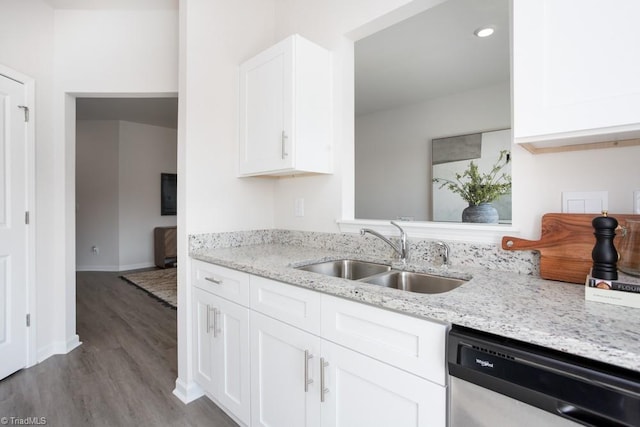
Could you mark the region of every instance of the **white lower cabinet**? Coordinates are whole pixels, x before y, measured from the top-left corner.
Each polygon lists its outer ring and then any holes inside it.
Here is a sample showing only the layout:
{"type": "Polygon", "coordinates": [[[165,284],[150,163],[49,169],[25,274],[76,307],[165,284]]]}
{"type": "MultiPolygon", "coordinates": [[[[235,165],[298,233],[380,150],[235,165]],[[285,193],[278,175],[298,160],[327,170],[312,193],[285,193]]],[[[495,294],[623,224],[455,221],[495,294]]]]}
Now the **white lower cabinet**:
{"type": "Polygon", "coordinates": [[[401,427],[429,427],[446,425],[446,388],[333,343],[322,340],[322,360],[325,364],[324,371],[324,381],[325,389],[321,412],[322,427],[351,426],[384,427],[388,426],[401,427]]]}
{"type": "Polygon", "coordinates": [[[446,388],[429,381],[271,318],[252,311],[251,316],[251,352],[252,426],[301,426],[333,427],[337,426],[398,427],[446,426],[446,388]]]}
{"type": "MultiPolygon", "coordinates": [[[[350,348],[346,339],[340,345],[324,338],[324,329],[321,336],[299,329],[280,320],[255,312],[251,306],[251,363],[252,425],[277,427],[308,426],[427,427],[446,426],[446,387],[399,368],[372,358],[350,348]]],[[[376,340],[380,344],[388,343],[398,348],[398,342],[407,341],[406,321],[424,323],[425,329],[441,328],[443,338],[446,327],[379,309],[365,311],[369,316],[381,315],[388,327],[376,340]]],[[[304,301],[306,292],[310,302],[317,297],[317,293],[278,282],[279,294],[286,295],[289,289],[298,302],[304,301]]],[[[325,300],[323,295],[320,316],[333,316],[336,301],[325,300]]],[[[356,306],[352,319],[364,305],[340,299],[340,309],[345,312],[343,304],[356,306]]],[[[422,339],[412,338],[422,353],[429,354],[428,345],[422,339]]],[[[424,363],[442,364],[445,358],[443,354],[432,361],[425,359],[424,363]]],[[[363,333],[373,330],[371,326],[360,320],[363,333]]],[[[443,343],[436,339],[432,347],[444,349],[443,343]]],[[[284,307],[291,307],[289,298],[281,298],[284,307]]],[[[341,324],[347,324],[346,314],[340,318],[341,324]]],[[[251,281],[252,302],[255,290],[251,281]]],[[[270,313],[279,311],[269,308],[270,313]]]]}
{"type": "Polygon", "coordinates": [[[249,312],[247,308],[197,288],[194,288],[194,326],[196,350],[195,355],[195,379],[209,396],[231,413],[237,420],[248,426],[250,421],[250,382],[249,343],[249,312]]]}
{"type": "Polygon", "coordinates": [[[320,426],[319,360],[321,338],[256,312],[251,312],[251,364],[252,426],[294,426],[299,427],[320,426]]]}
{"type": "Polygon", "coordinates": [[[444,427],[446,423],[446,389],[444,358],[444,342],[446,326],[346,300],[319,294],[313,291],[267,279],[250,276],[246,284],[249,289],[249,308],[196,287],[194,291],[195,380],[217,404],[243,425],[278,427],[332,427],[336,426],[399,427],[444,427]]]}

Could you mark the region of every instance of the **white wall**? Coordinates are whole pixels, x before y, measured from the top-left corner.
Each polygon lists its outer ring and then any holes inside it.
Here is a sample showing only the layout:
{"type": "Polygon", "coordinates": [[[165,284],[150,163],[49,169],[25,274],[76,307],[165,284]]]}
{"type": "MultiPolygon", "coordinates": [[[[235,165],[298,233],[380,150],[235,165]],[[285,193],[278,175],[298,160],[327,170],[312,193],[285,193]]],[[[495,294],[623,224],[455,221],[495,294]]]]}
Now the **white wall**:
{"type": "Polygon", "coordinates": [[[80,271],[121,271],[154,266],[153,229],[159,226],[176,226],[176,216],[160,216],[160,173],[177,173],[177,131],[173,129],[124,121],[82,120],[77,122],[76,145],[76,269],[80,271]],[[92,252],[93,245],[99,249],[97,254],[92,252]]]}
{"type": "Polygon", "coordinates": [[[161,191],[160,179],[161,173],[177,173],[177,131],[173,129],[122,121],[118,124],[120,129],[119,161],[119,271],[154,266],[154,252],[153,231],[155,227],[177,225],[176,216],[161,216],[161,191]]]}
{"type": "Polygon", "coordinates": [[[50,296],[41,310],[52,332],[45,338],[50,344],[41,351],[43,358],[51,354],[67,352],[79,344],[75,326],[75,245],[75,168],[75,96],[172,95],[177,94],[178,46],[178,17],[176,10],[79,10],[63,9],[54,12],[53,62],[54,78],[51,112],[53,124],[52,157],[53,174],[48,184],[48,193],[56,195],[49,209],[52,222],[53,238],[49,254],[57,254],[53,267],[47,273],[46,284],[50,296]]]}
{"type": "Polygon", "coordinates": [[[410,216],[419,221],[431,220],[431,139],[501,129],[510,128],[510,100],[509,81],[501,84],[418,103],[358,116],[355,120],[355,167],[357,172],[355,179],[356,204],[355,209],[356,218],[377,219],[394,219],[398,216],[410,216]],[[382,196],[385,202],[381,204],[382,196]]]}
{"type": "Polygon", "coordinates": [[[317,231],[338,232],[336,220],[354,216],[354,127],[353,40],[358,37],[351,33],[374,20],[388,14],[407,17],[429,5],[435,5],[443,0],[419,0],[412,3],[407,0],[351,0],[347,1],[335,0],[319,2],[312,0],[283,0],[277,2],[276,20],[277,40],[281,39],[292,33],[298,33],[332,51],[334,67],[334,171],[334,175],[286,178],[277,180],[275,191],[275,227],[317,231]],[[305,198],[305,217],[295,217],[294,208],[296,198],[305,198]]]}
{"type": "Polygon", "coordinates": [[[274,2],[270,0],[180,0],[180,72],[178,154],[178,229],[183,231],[178,233],[178,264],[187,267],[178,269],[178,377],[175,393],[186,402],[202,394],[194,384],[190,365],[191,351],[190,306],[189,272],[187,234],[245,229],[270,228],[274,226],[273,192],[274,180],[255,178],[236,178],[238,165],[238,64],[274,43],[274,2]]]}
{"type": "MultiPolygon", "coordinates": [[[[335,0],[320,2],[312,0],[282,0],[277,3],[277,39],[296,32],[332,50],[335,64],[334,112],[336,143],[335,174],[331,176],[283,179],[277,182],[275,205],[276,227],[323,231],[337,231],[335,219],[353,217],[353,70],[353,54],[351,40],[370,33],[372,27],[365,24],[400,7],[393,15],[402,14],[410,9],[423,9],[430,2],[426,0],[402,1],[335,0]],[[305,198],[306,217],[301,218],[294,217],[294,198],[305,198]]],[[[561,208],[561,191],[609,190],[609,210],[613,212],[632,213],[632,191],[640,187],[640,173],[631,160],[640,158],[640,147],[610,149],[534,156],[518,146],[513,148],[513,204],[514,226],[524,238],[539,238],[541,216],[547,212],[559,212],[561,208]]]]}
{"type": "Polygon", "coordinates": [[[119,243],[118,232],[119,196],[118,184],[119,180],[118,166],[119,138],[119,121],[77,121],[76,132],[76,264],[78,270],[111,270],[119,264],[118,247],[119,243]],[[98,253],[92,253],[92,246],[98,246],[98,253]]]}
{"type": "Polygon", "coordinates": [[[0,5],[0,63],[32,77],[35,81],[35,92],[36,105],[32,116],[35,120],[36,140],[36,208],[34,213],[36,233],[36,312],[33,317],[36,328],[36,346],[39,360],[52,352],[56,338],[56,332],[62,329],[63,325],[55,317],[55,312],[50,302],[54,299],[56,291],[51,285],[50,277],[58,260],[50,255],[61,248],[55,248],[54,202],[56,197],[60,197],[62,193],[55,190],[54,183],[55,166],[52,109],[53,71],[53,19],[54,13],[52,8],[43,1],[4,0],[0,5]]]}
{"type": "Polygon", "coordinates": [[[538,239],[540,235],[540,219],[543,213],[561,211],[563,191],[608,191],[608,204],[610,213],[633,213],[633,191],[640,189],[640,169],[637,164],[640,157],[640,147],[631,147],[604,149],[587,151],[532,155],[517,146],[519,152],[514,152],[514,190],[514,218],[519,218],[526,238],[538,239]]]}

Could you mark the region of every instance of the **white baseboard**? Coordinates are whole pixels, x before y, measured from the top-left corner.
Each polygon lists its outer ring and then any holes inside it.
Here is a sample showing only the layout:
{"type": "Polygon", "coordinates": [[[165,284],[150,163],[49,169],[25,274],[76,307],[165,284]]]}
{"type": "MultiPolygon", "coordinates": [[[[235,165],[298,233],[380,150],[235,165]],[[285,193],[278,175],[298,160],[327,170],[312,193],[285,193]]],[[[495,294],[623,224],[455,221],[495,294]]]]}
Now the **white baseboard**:
{"type": "Polygon", "coordinates": [[[144,263],[125,265],[120,265],[119,267],[119,271],[126,271],[140,269],[144,268],[155,267],[155,263],[153,262],[146,262],[148,263],[144,263]]]}
{"type": "Polygon", "coordinates": [[[79,339],[79,337],[76,333],[75,335],[68,339],[66,343],[66,351],[63,353],[65,354],[70,352],[81,345],[82,343],[79,339]]]}
{"type": "Polygon", "coordinates": [[[93,271],[112,272],[116,272],[120,271],[120,267],[118,266],[93,265],[89,265],[85,266],[76,266],[76,271],[93,271]]]}
{"type": "Polygon", "coordinates": [[[76,334],[70,338],[66,341],[56,341],[38,349],[37,354],[37,363],[40,363],[52,356],[58,354],[66,354],[68,353],[82,344],[79,339],[79,336],[76,334]]]}
{"type": "Polygon", "coordinates": [[[174,395],[180,399],[183,403],[187,404],[203,396],[204,395],[204,391],[199,385],[194,382],[187,383],[178,378],[176,381],[176,386],[173,392],[174,395]]]}
{"type": "Polygon", "coordinates": [[[114,266],[110,265],[111,266],[99,265],[76,266],[76,271],[82,272],[87,271],[112,272],[117,272],[133,270],[153,267],[156,265],[152,262],[148,262],[144,263],[114,266]]]}

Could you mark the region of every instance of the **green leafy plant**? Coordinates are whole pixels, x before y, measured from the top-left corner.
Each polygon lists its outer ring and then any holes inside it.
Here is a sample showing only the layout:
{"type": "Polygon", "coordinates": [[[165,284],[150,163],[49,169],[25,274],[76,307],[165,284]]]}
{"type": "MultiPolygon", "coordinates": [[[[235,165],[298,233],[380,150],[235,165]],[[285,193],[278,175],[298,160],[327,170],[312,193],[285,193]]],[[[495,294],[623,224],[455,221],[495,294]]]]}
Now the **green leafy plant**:
{"type": "Polygon", "coordinates": [[[456,172],[456,179],[452,180],[444,178],[433,178],[433,182],[441,184],[438,189],[446,188],[459,195],[473,207],[482,203],[489,203],[501,196],[511,192],[511,176],[505,172],[500,173],[510,160],[510,152],[507,150],[501,150],[498,160],[489,173],[480,174],[477,164],[471,161],[468,167],[462,174],[456,172]]]}

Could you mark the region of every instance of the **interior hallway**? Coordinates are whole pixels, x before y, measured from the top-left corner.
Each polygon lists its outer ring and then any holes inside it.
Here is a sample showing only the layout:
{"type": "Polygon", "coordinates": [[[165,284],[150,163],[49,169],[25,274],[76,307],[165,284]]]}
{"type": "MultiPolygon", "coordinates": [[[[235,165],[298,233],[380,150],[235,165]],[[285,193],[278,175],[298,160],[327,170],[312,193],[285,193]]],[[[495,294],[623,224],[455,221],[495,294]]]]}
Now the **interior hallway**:
{"type": "Polygon", "coordinates": [[[172,394],[177,376],[177,353],[176,310],[167,307],[140,290],[118,278],[120,273],[90,272],[78,272],[77,277],[77,330],[83,344],[67,355],[56,355],[33,367],[16,373],[0,382],[0,417],[12,418],[45,417],[47,426],[213,426],[220,427],[237,425],[208,399],[202,398],[186,406],[172,394]]]}

